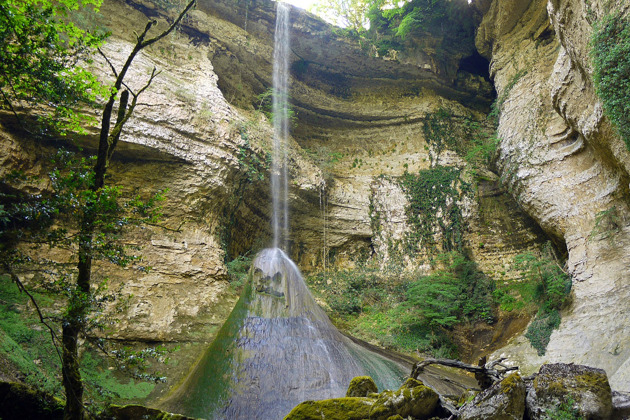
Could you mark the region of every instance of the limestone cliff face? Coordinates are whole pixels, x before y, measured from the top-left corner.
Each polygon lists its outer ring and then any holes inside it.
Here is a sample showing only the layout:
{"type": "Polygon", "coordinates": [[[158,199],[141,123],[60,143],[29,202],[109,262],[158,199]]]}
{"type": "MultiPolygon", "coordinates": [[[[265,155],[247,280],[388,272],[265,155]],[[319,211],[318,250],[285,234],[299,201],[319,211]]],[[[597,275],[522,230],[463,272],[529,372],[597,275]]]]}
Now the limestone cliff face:
{"type": "Polygon", "coordinates": [[[520,204],[568,253],[568,269],[573,281],[572,305],[564,312],[561,327],[553,333],[545,357],[539,357],[522,336],[500,352],[511,357],[527,371],[544,362],[564,361],[593,365],[607,370],[613,388],[626,389],[630,386],[630,319],[626,303],[630,297],[628,285],[630,269],[630,229],[628,213],[630,155],[622,142],[613,132],[594,90],[589,55],[589,41],[593,28],[591,19],[601,17],[610,6],[610,2],[572,0],[487,1],[484,20],[478,32],[477,45],[481,53],[491,59],[491,71],[502,107],[498,132],[501,139],[499,155],[500,169],[520,204]],[[615,211],[616,225],[609,226],[599,216],[615,211]]]}

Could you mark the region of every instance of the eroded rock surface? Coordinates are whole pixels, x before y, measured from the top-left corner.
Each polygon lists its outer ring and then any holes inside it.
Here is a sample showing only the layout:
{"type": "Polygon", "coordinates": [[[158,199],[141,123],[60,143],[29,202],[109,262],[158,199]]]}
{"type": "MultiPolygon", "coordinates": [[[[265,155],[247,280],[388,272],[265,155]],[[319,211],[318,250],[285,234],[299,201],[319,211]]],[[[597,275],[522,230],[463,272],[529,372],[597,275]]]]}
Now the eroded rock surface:
{"type": "Polygon", "coordinates": [[[572,304],[564,313],[560,328],[552,334],[545,356],[539,357],[522,336],[500,353],[511,358],[527,372],[532,372],[543,362],[571,362],[591,364],[605,369],[614,388],[627,389],[630,385],[630,319],[625,303],[630,297],[630,290],[627,286],[630,272],[630,226],[628,222],[628,171],[630,156],[622,141],[614,135],[594,91],[588,44],[593,28],[587,17],[589,7],[596,16],[603,16],[606,2],[573,0],[533,0],[528,2],[516,1],[492,1],[478,32],[477,43],[479,50],[491,60],[491,72],[497,89],[501,110],[498,132],[501,139],[499,155],[500,170],[520,204],[561,247],[567,247],[568,269],[573,281],[572,304]],[[596,217],[614,211],[619,224],[602,228],[596,217]]]}

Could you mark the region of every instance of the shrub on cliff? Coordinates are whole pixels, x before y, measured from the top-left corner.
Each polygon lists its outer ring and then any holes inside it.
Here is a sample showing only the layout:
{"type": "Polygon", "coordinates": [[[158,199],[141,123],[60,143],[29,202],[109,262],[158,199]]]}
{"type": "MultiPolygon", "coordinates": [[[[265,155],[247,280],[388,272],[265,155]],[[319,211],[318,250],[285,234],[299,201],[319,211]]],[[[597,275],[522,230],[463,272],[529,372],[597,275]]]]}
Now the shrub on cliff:
{"type": "Polygon", "coordinates": [[[630,18],[622,16],[620,12],[614,12],[607,15],[595,24],[591,42],[591,52],[594,68],[594,79],[596,90],[602,102],[605,113],[611,121],[626,144],[630,151],[630,103],[629,99],[630,93],[630,18]]]}

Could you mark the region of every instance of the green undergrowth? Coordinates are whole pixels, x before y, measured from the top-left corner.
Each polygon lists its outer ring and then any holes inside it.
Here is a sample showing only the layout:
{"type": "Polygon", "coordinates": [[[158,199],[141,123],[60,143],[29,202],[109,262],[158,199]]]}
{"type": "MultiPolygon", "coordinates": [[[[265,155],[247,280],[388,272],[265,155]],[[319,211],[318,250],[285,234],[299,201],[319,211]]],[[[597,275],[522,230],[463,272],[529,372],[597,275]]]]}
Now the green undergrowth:
{"type": "Polygon", "coordinates": [[[538,253],[528,252],[517,255],[514,260],[514,265],[520,272],[521,276],[519,280],[500,284],[496,288],[493,295],[501,310],[506,312],[517,311],[529,314],[534,317],[525,335],[540,356],[545,354],[552,332],[560,326],[561,320],[560,310],[568,303],[571,289],[571,280],[555,258],[551,245],[547,243],[538,253]]]}
{"type": "MultiPolygon", "coordinates": [[[[52,343],[50,331],[40,321],[31,302],[25,293],[19,291],[15,284],[7,276],[0,276],[0,357],[7,361],[3,365],[10,365],[12,372],[6,372],[18,377],[28,385],[52,395],[62,398],[60,357],[52,343]]],[[[89,403],[97,409],[110,402],[118,402],[139,401],[147,397],[155,385],[154,381],[133,380],[112,368],[108,360],[94,350],[87,350],[82,354],[81,368],[89,403]]],[[[52,296],[45,291],[31,292],[44,312],[54,314],[55,302],[52,296]]],[[[56,334],[61,335],[55,324],[51,322],[56,334]]]]}
{"type": "Polygon", "coordinates": [[[479,270],[475,263],[458,252],[443,253],[433,259],[433,272],[428,275],[403,269],[397,266],[376,267],[366,263],[352,270],[335,270],[313,273],[306,278],[308,284],[337,327],[355,336],[381,346],[406,353],[419,351],[436,357],[457,357],[458,351],[451,339],[456,327],[472,328],[479,323],[493,324],[501,312],[517,312],[533,318],[525,335],[539,354],[544,355],[552,331],[560,325],[560,311],[568,302],[571,286],[571,280],[555,259],[551,245],[547,244],[538,251],[519,254],[513,264],[521,272],[518,279],[496,281],[479,270]]]}
{"type": "Polygon", "coordinates": [[[436,271],[429,276],[418,272],[407,272],[400,269],[381,269],[365,265],[353,270],[340,270],[314,274],[307,277],[307,281],[317,296],[327,304],[329,314],[336,325],[358,337],[385,347],[404,352],[420,351],[438,357],[456,357],[457,350],[452,343],[449,335],[454,325],[479,321],[493,323],[495,310],[492,295],[494,283],[479,271],[474,263],[458,253],[446,253],[436,259],[436,271]]]}

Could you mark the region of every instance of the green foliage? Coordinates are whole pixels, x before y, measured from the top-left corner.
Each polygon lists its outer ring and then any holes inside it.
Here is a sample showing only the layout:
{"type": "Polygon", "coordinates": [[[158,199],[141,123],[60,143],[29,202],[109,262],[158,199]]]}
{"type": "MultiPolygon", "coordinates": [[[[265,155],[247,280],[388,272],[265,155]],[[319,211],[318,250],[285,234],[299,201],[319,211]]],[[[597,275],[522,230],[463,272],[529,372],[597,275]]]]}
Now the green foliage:
{"type": "Polygon", "coordinates": [[[416,253],[420,247],[427,249],[435,249],[436,245],[434,237],[437,232],[441,233],[442,237],[441,250],[445,252],[462,249],[463,242],[463,219],[461,210],[457,203],[460,196],[460,191],[470,187],[460,179],[460,169],[452,167],[436,166],[432,169],[420,170],[418,174],[404,173],[399,182],[409,199],[409,206],[406,210],[407,219],[412,226],[412,230],[407,236],[407,242],[411,253],[416,253]]]}
{"type": "MultiPolygon", "coordinates": [[[[550,244],[546,244],[539,256],[529,252],[515,256],[515,267],[521,270],[522,278],[522,284],[529,285],[529,290],[522,288],[528,292],[521,295],[534,302],[539,309],[537,315],[530,325],[525,335],[541,357],[545,354],[551,333],[560,325],[561,319],[559,310],[568,302],[571,286],[571,281],[569,277],[555,261],[550,244]]],[[[494,295],[501,299],[505,305],[505,296],[494,295]]]]}
{"type": "MultiPolygon", "coordinates": [[[[43,327],[35,313],[30,307],[28,297],[15,286],[8,277],[0,276],[0,357],[9,361],[24,377],[26,383],[50,394],[62,396],[61,385],[56,378],[61,366],[58,354],[51,341],[49,331],[43,327]]],[[[144,399],[154,387],[154,376],[133,374],[142,381],[135,382],[121,376],[109,369],[105,361],[89,350],[84,353],[81,363],[81,371],[87,386],[87,391],[92,402],[100,405],[113,401],[144,399]]],[[[141,372],[145,369],[148,358],[155,360],[164,359],[164,352],[159,349],[146,349],[139,352],[113,352],[117,359],[133,365],[127,367],[127,371],[141,372]]],[[[42,309],[54,320],[55,295],[44,290],[33,293],[42,309]]]]}
{"type": "Polygon", "coordinates": [[[84,132],[86,125],[95,122],[94,118],[81,113],[76,110],[80,104],[93,102],[99,94],[106,94],[107,90],[97,82],[95,75],[77,65],[81,58],[88,59],[87,53],[99,46],[107,35],[95,34],[81,28],[67,17],[81,10],[87,10],[90,5],[96,12],[102,0],[62,0],[58,1],[42,0],[4,0],[0,5],[0,90],[3,108],[12,110],[16,114],[27,102],[46,106],[45,113],[42,118],[45,123],[63,134],[69,131],[84,132]]]}
{"type": "Polygon", "coordinates": [[[494,288],[493,282],[478,270],[475,263],[467,259],[459,253],[448,253],[440,256],[439,261],[445,268],[410,283],[407,292],[407,304],[413,311],[413,316],[416,322],[427,323],[431,329],[449,328],[462,321],[469,321],[482,320],[490,323],[494,322],[492,292],[494,288]]]}
{"type": "Polygon", "coordinates": [[[248,253],[243,255],[239,256],[230,261],[226,263],[229,279],[231,286],[238,290],[240,290],[246,282],[252,262],[252,258],[248,253]]]}
{"type": "MultiPolygon", "coordinates": [[[[262,93],[256,96],[257,102],[257,109],[260,111],[273,123],[275,116],[273,110],[273,105],[274,89],[270,87],[262,93]]],[[[294,128],[297,124],[297,114],[290,102],[290,97],[287,96],[287,102],[277,105],[281,108],[286,108],[287,116],[289,124],[294,128]]]]}
{"type": "Polygon", "coordinates": [[[588,237],[590,240],[600,235],[609,238],[613,245],[614,237],[610,234],[618,232],[621,229],[622,225],[616,205],[611,207],[611,208],[601,211],[596,214],[594,227],[588,237]]]}
{"type": "Polygon", "coordinates": [[[565,401],[560,402],[556,407],[545,409],[545,415],[547,419],[554,420],[584,420],[584,417],[580,416],[579,410],[576,406],[575,400],[571,397],[567,397],[565,401]]]}
{"type": "MultiPolygon", "coordinates": [[[[60,149],[52,162],[54,166],[49,175],[52,190],[50,194],[38,196],[23,196],[0,194],[1,198],[11,203],[6,206],[5,217],[8,221],[0,226],[0,236],[3,240],[3,245],[0,249],[0,261],[25,262],[29,260],[28,254],[12,247],[13,241],[18,240],[51,246],[71,247],[84,239],[75,234],[85,220],[91,220],[97,229],[91,243],[94,257],[125,267],[140,260],[130,252],[121,240],[123,229],[130,226],[158,222],[161,215],[161,209],[157,204],[164,199],[164,192],[160,192],[144,200],[138,196],[123,201],[121,188],[106,186],[97,191],[93,191],[94,173],[92,169],[96,157],[82,157],[66,150],[60,149]]],[[[67,289],[67,276],[61,276],[61,289],[67,289]]],[[[22,182],[38,183],[37,178],[21,178],[22,182]]],[[[4,179],[6,184],[11,184],[11,179],[4,179]]]]}
{"type": "Polygon", "coordinates": [[[439,260],[444,267],[430,276],[425,276],[393,269],[389,271],[365,266],[350,270],[343,270],[317,274],[308,278],[309,285],[324,298],[330,308],[330,315],[340,327],[349,329],[357,336],[380,344],[387,347],[410,352],[418,350],[440,357],[450,357],[455,355],[456,351],[448,336],[449,329],[458,323],[479,321],[494,322],[492,291],[495,285],[476,268],[475,264],[457,253],[441,255],[439,260]]]}
{"type": "Polygon", "coordinates": [[[482,124],[468,117],[465,121],[465,134],[467,139],[466,146],[465,159],[472,171],[476,174],[478,169],[491,167],[497,151],[500,140],[495,133],[490,133],[482,124]]]}
{"type": "Polygon", "coordinates": [[[536,255],[530,252],[517,255],[514,260],[516,268],[520,270],[524,280],[532,283],[536,285],[535,297],[538,301],[543,312],[547,312],[561,309],[563,305],[567,302],[571,288],[571,281],[569,277],[560,267],[556,262],[552,254],[551,248],[548,243],[543,249],[541,255],[536,255]]]}
{"type": "MultiPolygon", "coordinates": [[[[6,359],[18,370],[24,375],[27,384],[52,394],[62,395],[60,385],[55,379],[55,375],[60,366],[60,361],[50,339],[49,332],[43,329],[37,317],[25,308],[28,298],[24,293],[20,293],[17,288],[8,277],[0,276],[0,357],[6,359]]],[[[44,302],[51,302],[46,294],[36,293],[37,298],[44,302]]]]}
{"type": "Polygon", "coordinates": [[[368,10],[371,6],[374,0],[319,0],[312,6],[311,11],[321,16],[330,22],[339,26],[350,29],[356,33],[364,32],[368,28],[369,24],[367,17],[368,10]]]}
{"type": "Polygon", "coordinates": [[[547,312],[539,313],[531,323],[526,332],[525,336],[529,341],[532,346],[536,349],[539,356],[543,356],[546,352],[546,349],[550,339],[552,332],[560,326],[561,320],[560,313],[556,310],[552,310],[547,312]]]}
{"type": "MultiPolygon", "coordinates": [[[[332,282],[334,285],[327,297],[327,301],[331,309],[336,313],[343,315],[359,314],[363,308],[381,301],[384,297],[382,288],[378,286],[382,284],[382,279],[377,269],[365,267],[357,270],[342,270],[329,272],[327,280],[332,282]]],[[[324,273],[319,273],[319,283],[323,282],[324,273]]]]}
{"type": "Polygon", "coordinates": [[[154,383],[140,381],[136,382],[128,379],[124,382],[117,378],[114,374],[105,364],[98,360],[90,353],[85,353],[82,358],[81,363],[81,371],[83,379],[94,397],[99,404],[108,403],[114,400],[137,400],[146,398],[156,385],[154,383]]]}
{"type": "Polygon", "coordinates": [[[265,178],[265,172],[267,172],[271,166],[272,157],[270,153],[267,153],[264,161],[260,158],[258,153],[253,149],[249,141],[249,133],[250,127],[247,125],[242,125],[239,129],[241,139],[244,140],[244,144],[239,146],[238,155],[239,164],[245,173],[249,182],[263,181],[265,178]]]}
{"type": "Polygon", "coordinates": [[[598,95],[602,101],[604,112],[611,121],[626,144],[630,151],[630,103],[628,99],[630,92],[630,19],[620,11],[607,14],[603,19],[595,23],[591,43],[591,54],[594,67],[594,81],[598,95]]]}
{"type": "Polygon", "coordinates": [[[452,114],[445,108],[440,108],[434,113],[428,113],[423,124],[423,132],[425,140],[428,144],[432,146],[436,154],[436,157],[430,156],[432,161],[439,162],[439,157],[445,149],[453,150],[462,155],[464,154],[464,144],[459,139],[456,133],[455,125],[452,114]]]}

